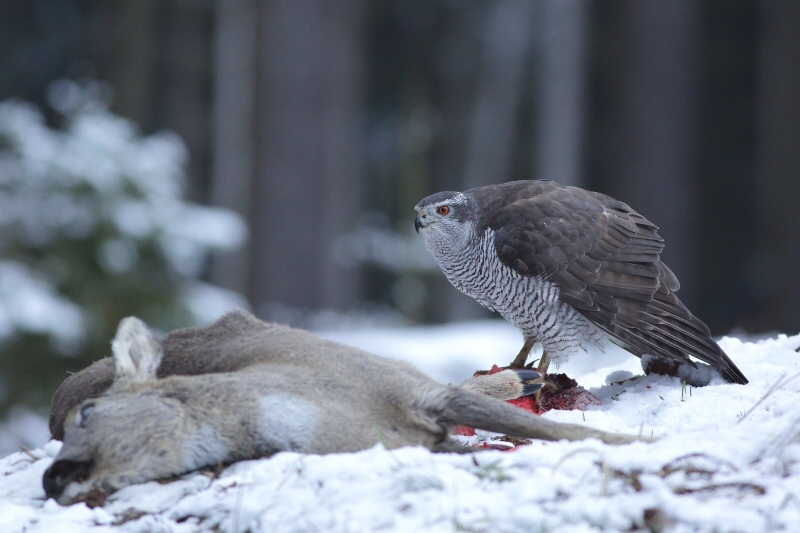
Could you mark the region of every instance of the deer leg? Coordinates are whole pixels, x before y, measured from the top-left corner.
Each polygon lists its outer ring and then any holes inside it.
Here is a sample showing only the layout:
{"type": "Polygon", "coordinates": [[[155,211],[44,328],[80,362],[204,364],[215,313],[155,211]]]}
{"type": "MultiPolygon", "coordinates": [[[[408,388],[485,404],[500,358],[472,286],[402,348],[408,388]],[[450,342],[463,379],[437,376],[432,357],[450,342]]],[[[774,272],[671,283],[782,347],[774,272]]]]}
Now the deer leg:
{"type": "MultiPolygon", "coordinates": [[[[443,406],[437,420],[441,424],[445,426],[463,425],[518,437],[546,440],[577,440],[587,438],[597,438],[609,444],[622,444],[637,441],[651,442],[655,439],[615,433],[609,433],[578,425],[553,422],[501,401],[458,387],[448,387],[448,394],[443,397],[443,406]]],[[[442,447],[442,452],[448,447],[442,447]]]]}
{"type": "Polygon", "coordinates": [[[533,346],[534,341],[530,339],[525,339],[524,343],[521,349],[518,354],[515,358],[510,364],[508,368],[513,369],[520,369],[524,367],[528,356],[533,346]]]}

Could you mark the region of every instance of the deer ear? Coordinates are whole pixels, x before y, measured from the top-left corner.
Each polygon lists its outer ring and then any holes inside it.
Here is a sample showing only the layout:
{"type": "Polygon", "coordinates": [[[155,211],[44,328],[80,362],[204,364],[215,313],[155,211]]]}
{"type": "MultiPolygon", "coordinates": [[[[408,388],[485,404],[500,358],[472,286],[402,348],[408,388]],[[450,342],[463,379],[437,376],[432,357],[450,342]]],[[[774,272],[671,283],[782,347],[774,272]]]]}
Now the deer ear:
{"type": "Polygon", "coordinates": [[[115,381],[122,380],[134,382],[140,382],[155,379],[163,354],[161,344],[142,320],[134,317],[127,317],[120,322],[116,335],[112,343],[112,351],[115,367],[115,381]]]}

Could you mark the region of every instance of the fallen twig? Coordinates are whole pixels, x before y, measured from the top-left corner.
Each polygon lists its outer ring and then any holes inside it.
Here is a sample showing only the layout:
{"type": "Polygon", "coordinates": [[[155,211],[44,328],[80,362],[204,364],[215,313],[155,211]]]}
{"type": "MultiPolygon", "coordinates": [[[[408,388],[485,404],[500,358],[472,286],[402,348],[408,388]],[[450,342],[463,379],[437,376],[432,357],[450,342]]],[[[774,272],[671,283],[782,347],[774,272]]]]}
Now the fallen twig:
{"type": "Polygon", "coordinates": [[[32,461],[36,462],[37,461],[42,458],[35,454],[29,449],[25,446],[21,446],[21,451],[30,457],[32,461]]]}
{"type": "Polygon", "coordinates": [[[782,374],[778,379],[768,390],[756,404],[752,406],[749,410],[745,412],[742,416],[737,422],[737,424],[742,422],[749,414],[753,412],[756,408],[779,388],[786,385],[798,377],[800,377],[800,373],[796,373],[796,374],[789,378],[785,380],[785,374],[782,374]]]}

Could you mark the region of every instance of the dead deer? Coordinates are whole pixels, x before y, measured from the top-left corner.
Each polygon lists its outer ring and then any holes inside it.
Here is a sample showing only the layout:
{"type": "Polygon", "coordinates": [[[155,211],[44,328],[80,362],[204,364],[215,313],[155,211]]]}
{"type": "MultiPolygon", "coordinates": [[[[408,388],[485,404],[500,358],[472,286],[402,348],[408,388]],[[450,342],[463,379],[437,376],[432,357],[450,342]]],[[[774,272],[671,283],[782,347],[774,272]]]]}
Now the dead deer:
{"type": "MultiPolygon", "coordinates": [[[[81,500],[98,490],[106,494],[131,484],[168,477],[208,466],[267,456],[282,451],[318,454],[359,451],[381,443],[387,448],[420,445],[439,452],[474,451],[449,437],[452,429],[460,424],[526,438],[550,440],[596,438],[613,445],[633,442],[635,437],[545,420],[494,398],[461,387],[441,385],[406,363],[379,357],[351,347],[320,339],[305,331],[263,322],[243,311],[234,311],[209,326],[173,331],[160,343],[143,322],[133,317],[122,320],[112,346],[113,355],[66,379],[54,396],[50,424],[52,435],[65,443],[42,479],[46,495],[65,505],[81,500]]],[[[533,371],[506,371],[477,381],[479,389],[492,389],[491,383],[505,383],[508,390],[500,396],[535,392],[542,384],[529,382],[540,376],[533,371]]]]}

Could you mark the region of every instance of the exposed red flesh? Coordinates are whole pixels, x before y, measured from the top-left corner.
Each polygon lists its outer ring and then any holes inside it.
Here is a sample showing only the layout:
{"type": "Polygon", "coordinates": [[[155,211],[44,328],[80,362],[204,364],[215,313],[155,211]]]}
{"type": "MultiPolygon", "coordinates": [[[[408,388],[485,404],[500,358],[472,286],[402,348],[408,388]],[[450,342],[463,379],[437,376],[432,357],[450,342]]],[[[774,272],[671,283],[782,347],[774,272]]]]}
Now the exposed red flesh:
{"type": "MultiPolygon", "coordinates": [[[[576,381],[570,378],[565,374],[547,374],[545,380],[545,386],[542,390],[541,401],[541,409],[537,412],[534,395],[525,396],[511,400],[505,400],[509,403],[534,414],[541,414],[552,409],[565,410],[583,410],[592,405],[601,405],[600,400],[590,392],[578,385],[576,381]]],[[[458,426],[455,430],[455,435],[472,436],[476,434],[474,429],[466,426],[458,426]]],[[[495,365],[485,374],[494,374],[505,370],[495,365]]]]}

